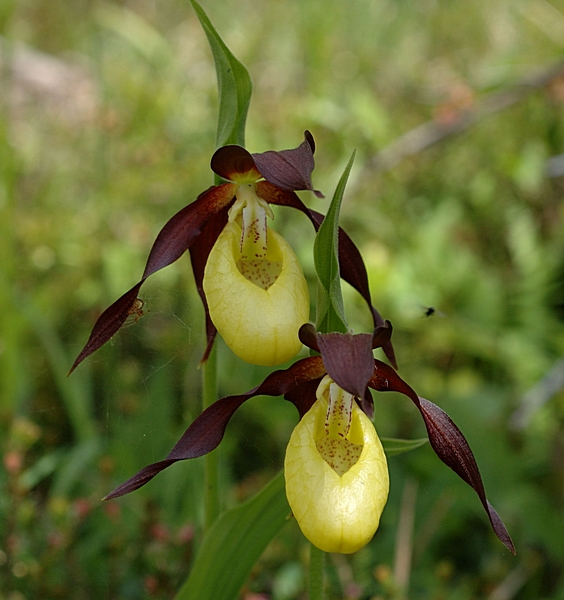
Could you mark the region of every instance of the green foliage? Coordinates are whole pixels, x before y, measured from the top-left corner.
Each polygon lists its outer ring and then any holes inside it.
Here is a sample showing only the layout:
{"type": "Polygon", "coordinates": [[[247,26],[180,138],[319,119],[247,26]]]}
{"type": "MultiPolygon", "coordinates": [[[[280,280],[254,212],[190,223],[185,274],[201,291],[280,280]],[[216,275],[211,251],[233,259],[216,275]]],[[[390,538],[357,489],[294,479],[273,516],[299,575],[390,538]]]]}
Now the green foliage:
{"type": "Polygon", "coordinates": [[[380,438],[387,456],[390,456],[414,450],[429,442],[428,438],[423,438],[410,440],[406,440],[391,438],[380,438]]]}
{"type": "Polygon", "coordinates": [[[205,32],[213,54],[219,90],[219,107],[218,126],[216,138],[216,147],[220,147],[230,144],[245,146],[245,131],[247,115],[252,91],[252,83],[247,69],[235,57],[227,47],[213,26],[203,9],[196,0],[190,1],[205,32]]]}
{"type": "MultiPolygon", "coordinates": [[[[446,409],[468,438],[481,469],[488,495],[512,534],[519,554],[513,559],[491,535],[473,495],[426,447],[390,458],[392,489],[379,532],[369,546],[352,557],[334,557],[330,597],[343,598],[337,583],[353,597],[401,598],[394,580],[395,551],[400,519],[414,518],[409,594],[410,599],[501,597],[515,581],[514,600],[561,599],[563,586],[562,475],[563,392],[550,386],[564,352],[564,238],[561,176],[547,176],[545,159],[560,156],[564,143],[561,82],[556,80],[513,105],[383,172],[374,167],[373,157],[402,134],[429,120],[449,119],[517,80],[562,59],[561,2],[482,0],[472,3],[339,2],[305,1],[207,0],[203,6],[231,49],[249,67],[255,86],[246,137],[250,151],[293,147],[307,127],[317,139],[315,187],[333,190],[354,147],[358,151],[340,221],[361,249],[368,268],[374,304],[393,323],[400,373],[418,392],[446,409]],[[414,504],[401,503],[406,481],[419,482],[414,504]],[[446,315],[423,316],[429,305],[446,315]],[[513,420],[523,406],[525,419],[513,420]]],[[[137,280],[154,236],[169,217],[210,184],[217,109],[217,84],[206,38],[190,4],[176,2],[82,3],[37,1],[3,3],[0,17],[2,58],[0,112],[0,408],[0,595],[10,598],[171,598],[182,585],[201,539],[202,461],[180,464],[128,498],[102,505],[99,499],[145,464],[163,457],[200,410],[201,386],[197,364],[204,347],[203,316],[186,258],[158,274],[143,293],[147,312],[66,380],[65,374],[99,313],[137,280]],[[40,84],[25,72],[5,68],[4,57],[17,54],[21,42],[56,59],[40,84]]],[[[250,497],[281,468],[285,446],[297,418],[293,407],[281,399],[255,399],[231,422],[220,450],[221,495],[228,506],[250,497]]],[[[243,599],[262,592],[278,600],[301,597],[305,556],[302,535],[291,521],[265,552],[242,592],[243,599]]],[[[421,438],[425,433],[413,406],[395,395],[376,394],[374,422],[382,437],[421,438]]],[[[220,346],[220,395],[250,389],[265,377],[265,369],[243,365],[220,346]]],[[[313,285],[312,227],[279,209],[274,225],[290,239],[313,285]]],[[[368,332],[371,320],[362,300],[344,284],[343,295],[349,327],[368,332]]],[[[303,202],[324,213],[328,205],[304,193],[303,202]]]]}
{"type": "Polygon", "coordinates": [[[285,495],[283,473],[279,472],[256,496],[244,503],[222,514],[207,533],[193,566],[190,576],[176,597],[176,600],[214,600],[218,598],[225,600],[236,599],[251,570],[268,544],[288,520],[290,509],[285,495]]]}

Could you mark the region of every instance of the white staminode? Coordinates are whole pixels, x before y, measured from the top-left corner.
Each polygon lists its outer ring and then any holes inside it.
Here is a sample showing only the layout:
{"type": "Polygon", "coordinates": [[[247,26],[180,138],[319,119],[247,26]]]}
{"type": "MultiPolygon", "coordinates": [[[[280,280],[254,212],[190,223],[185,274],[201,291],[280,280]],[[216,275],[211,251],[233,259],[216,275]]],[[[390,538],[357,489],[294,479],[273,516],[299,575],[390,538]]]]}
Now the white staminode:
{"type": "Polygon", "coordinates": [[[328,400],[325,422],[325,434],[316,440],[316,446],[320,454],[327,464],[340,476],[347,472],[358,460],[362,452],[363,445],[354,443],[347,438],[351,424],[353,404],[355,401],[353,395],[341,388],[327,375],[319,385],[316,395],[318,399],[322,397],[328,400]]]}
{"type": "Polygon", "coordinates": [[[276,281],[282,269],[282,262],[267,259],[269,237],[268,234],[267,217],[275,218],[269,205],[256,195],[256,184],[250,184],[241,184],[237,190],[235,203],[229,212],[229,223],[237,222],[241,228],[241,236],[239,245],[240,257],[237,261],[237,267],[240,273],[249,281],[266,290],[276,281]]]}

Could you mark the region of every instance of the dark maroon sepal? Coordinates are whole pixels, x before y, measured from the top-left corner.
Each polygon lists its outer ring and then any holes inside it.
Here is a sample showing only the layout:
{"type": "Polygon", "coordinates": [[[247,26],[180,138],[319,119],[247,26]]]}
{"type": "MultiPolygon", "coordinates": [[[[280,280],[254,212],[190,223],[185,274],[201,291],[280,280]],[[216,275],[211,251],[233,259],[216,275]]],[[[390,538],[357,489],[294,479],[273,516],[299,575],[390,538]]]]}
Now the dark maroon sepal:
{"type": "Polygon", "coordinates": [[[374,373],[368,384],[371,388],[381,391],[396,391],[409,397],[418,408],[424,420],[431,446],[439,458],[474,489],[486,511],[493,529],[497,536],[510,551],[515,555],[515,548],[507,530],[497,513],[487,500],[483,484],[477,463],[469,446],[462,433],[446,413],[436,405],[425,399],[419,397],[415,392],[391,367],[380,361],[375,360],[374,373]]]}
{"type": "MultiPolygon", "coordinates": [[[[301,342],[313,351],[321,353],[318,341],[316,329],[312,324],[308,323],[301,326],[298,334],[301,342]]],[[[386,321],[386,325],[376,328],[372,336],[372,348],[376,348],[389,341],[392,333],[392,327],[390,322],[386,321]]],[[[357,397],[357,403],[369,418],[372,418],[374,413],[374,403],[369,389],[365,385],[365,390],[364,395],[357,397]]],[[[367,352],[368,348],[364,348],[362,351],[365,357],[367,356],[364,375],[370,379],[373,371],[373,364],[372,353],[367,352]]],[[[359,387],[363,385],[364,378],[360,382],[359,387]]],[[[314,391],[313,401],[315,401],[315,389],[314,391]]],[[[311,406],[312,402],[308,407],[308,411],[311,406]]],[[[340,359],[336,357],[337,362],[340,359]]]]}
{"type": "Polygon", "coordinates": [[[270,183],[286,191],[307,190],[311,191],[319,198],[325,197],[320,191],[314,189],[311,179],[311,174],[315,165],[313,156],[315,149],[315,143],[311,134],[307,129],[304,133],[305,141],[294,149],[279,151],[269,151],[262,153],[252,154],[255,163],[262,176],[270,183]]]}
{"type": "Polygon", "coordinates": [[[368,382],[374,370],[374,360],[372,352],[372,334],[346,334],[334,332],[325,334],[317,333],[317,342],[328,374],[341,388],[359,398],[364,398],[368,382]]]}
{"type": "MultiPolygon", "coordinates": [[[[290,400],[297,395],[298,389],[312,381],[319,380],[326,373],[321,357],[311,357],[300,360],[286,370],[278,370],[271,374],[258,386],[243,395],[225,397],[217,401],[200,414],[188,428],[169,454],[166,459],[152,464],[140,470],[137,474],[105,496],[104,500],[110,500],[124,495],[141,487],[162,471],[178,461],[203,456],[217,447],[223,438],[228,422],[236,410],[249,399],[258,395],[279,396],[283,395],[290,400]]],[[[301,416],[305,405],[300,401],[298,408],[301,416]]]]}
{"type": "Polygon", "coordinates": [[[247,178],[252,181],[259,179],[262,176],[256,165],[252,155],[245,149],[237,145],[228,145],[218,149],[214,154],[211,160],[211,168],[216,174],[225,179],[232,181],[236,181],[242,177],[247,178]]]}

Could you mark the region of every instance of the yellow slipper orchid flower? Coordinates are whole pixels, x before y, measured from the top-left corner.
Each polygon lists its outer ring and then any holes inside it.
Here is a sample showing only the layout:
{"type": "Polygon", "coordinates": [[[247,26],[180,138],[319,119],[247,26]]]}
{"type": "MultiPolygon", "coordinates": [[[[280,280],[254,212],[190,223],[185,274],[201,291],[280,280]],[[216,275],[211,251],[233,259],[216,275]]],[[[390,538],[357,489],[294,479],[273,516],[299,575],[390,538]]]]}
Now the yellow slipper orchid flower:
{"type": "Polygon", "coordinates": [[[284,466],[287,498],[293,513],[303,533],[315,546],[327,552],[353,553],[367,544],[377,529],[388,496],[389,486],[388,468],[384,451],[373,424],[356,403],[353,396],[339,386],[327,375],[318,386],[316,402],[295,428],[287,448],[284,466]]]}
{"type": "Polygon", "coordinates": [[[143,486],[164,469],[179,461],[203,456],[217,447],[233,414],[247,400],[256,396],[283,396],[297,407],[301,419],[291,436],[285,460],[286,491],[289,503],[300,527],[313,544],[326,551],[347,553],[356,551],[368,542],[376,530],[388,493],[388,471],[381,444],[370,420],[373,414],[373,400],[368,388],[378,391],[396,391],[411,399],[423,418],[432,448],[439,458],[475,490],[497,537],[514,554],[514,545],[501,519],[487,499],[478,466],[466,439],[450,418],[440,407],[417,395],[392,367],[372,357],[372,349],[389,345],[392,332],[391,324],[387,322],[371,334],[316,333],[312,325],[302,325],[299,334],[302,343],[321,355],[301,359],[287,369],[274,371],[259,385],[244,394],[221,398],[205,410],[189,427],[165,459],[147,466],[106,496],[106,500],[120,497],[143,486]]]}
{"type": "MultiPolygon", "coordinates": [[[[297,334],[299,326],[308,320],[309,303],[304,279],[293,252],[266,224],[266,217],[272,215],[269,205],[273,204],[296,209],[305,214],[317,231],[324,219],[323,215],[306,207],[297,195],[295,190],[309,190],[319,197],[324,196],[312,187],[311,176],[314,166],[315,143],[310,132],[306,130],[302,144],[293,149],[252,154],[240,146],[230,145],[217,149],[211,160],[211,169],[226,181],[205,191],[193,202],[183,208],[166,223],[158,235],[151,250],[141,279],[101,314],[94,326],[88,340],[72,366],[69,374],[86,358],[107,342],[126,322],[142,301],[138,297],[140,289],[148,277],[176,261],[189,250],[196,285],[205,309],[207,346],[201,362],[207,359],[212,348],[218,327],[235,353],[250,362],[269,365],[278,364],[291,358],[301,347],[297,334]],[[242,228],[238,251],[228,243],[237,238],[236,225],[242,228]],[[238,294],[242,288],[247,301],[241,302],[238,294]],[[211,295],[212,311],[208,307],[207,292],[211,295]],[[239,280],[241,287],[233,287],[233,280],[239,280]],[[259,322],[263,328],[263,332],[257,332],[259,322]],[[236,303],[239,311],[232,310],[236,303]],[[241,282],[238,273],[246,280],[241,282]]],[[[384,321],[372,304],[366,270],[360,252],[344,231],[339,231],[339,259],[342,278],[361,294],[372,312],[375,327],[383,325],[384,321]]],[[[383,350],[391,363],[395,365],[393,349],[390,342],[383,350]]]]}
{"type": "Polygon", "coordinates": [[[238,223],[232,222],[227,225],[220,235],[210,254],[206,265],[203,283],[211,320],[231,350],[242,359],[253,364],[269,366],[277,365],[294,357],[303,345],[298,337],[298,329],[309,318],[309,294],[307,284],[297,257],[285,239],[273,230],[267,229],[267,251],[253,253],[250,258],[241,251],[240,241],[243,234],[238,223]]]}

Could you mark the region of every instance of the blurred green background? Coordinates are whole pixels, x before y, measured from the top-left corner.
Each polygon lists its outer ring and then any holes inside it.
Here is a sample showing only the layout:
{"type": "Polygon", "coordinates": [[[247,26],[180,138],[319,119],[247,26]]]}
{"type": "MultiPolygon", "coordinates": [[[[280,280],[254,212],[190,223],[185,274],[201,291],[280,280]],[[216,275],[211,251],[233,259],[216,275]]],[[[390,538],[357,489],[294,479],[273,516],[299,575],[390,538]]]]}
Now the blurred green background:
{"type": "MultiPolygon", "coordinates": [[[[353,147],[358,154],[343,205],[342,224],[364,252],[376,307],[392,322],[401,375],[419,392],[445,409],[464,432],[479,462],[488,496],[512,534],[518,554],[513,558],[493,535],[476,494],[439,461],[428,446],[390,459],[391,493],[378,533],[367,547],[351,557],[334,555],[329,563],[330,599],[400,599],[402,585],[412,599],[564,600],[564,76],[550,70],[564,57],[564,0],[401,1],[397,0],[203,0],[202,5],[234,54],[248,66],[255,85],[246,144],[251,152],[295,147],[309,128],[317,141],[315,185],[330,197],[353,147]],[[444,135],[471,115],[477,117],[457,136],[444,135]],[[426,123],[416,136],[399,137],[426,123]]],[[[177,464],[140,491],[102,506],[100,498],[147,463],[163,458],[200,409],[199,359],[204,348],[203,315],[186,256],[144,285],[145,315],[65,378],[99,313],[138,280],[154,237],[167,219],[211,184],[217,105],[215,72],[205,36],[187,1],[1,0],[0,7],[0,431],[0,599],[171,599],[186,576],[201,536],[202,461],[177,464]]],[[[281,468],[286,444],[297,417],[293,406],[280,399],[256,398],[236,413],[221,447],[222,496],[226,507],[250,496],[281,468]]],[[[292,521],[268,548],[241,594],[245,600],[303,599],[308,545],[292,521]]],[[[382,437],[417,438],[425,434],[418,412],[404,397],[375,395],[375,424],[382,437]]],[[[312,228],[303,216],[278,210],[274,226],[294,244],[313,287],[312,228]]],[[[245,365],[220,346],[220,393],[226,395],[254,387],[269,370],[245,365]]],[[[368,331],[371,321],[361,299],[345,285],[348,318],[355,331],[368,331]]],[[[327,202],[302,193],[307,205],[324,212],[327,202]]]]}

